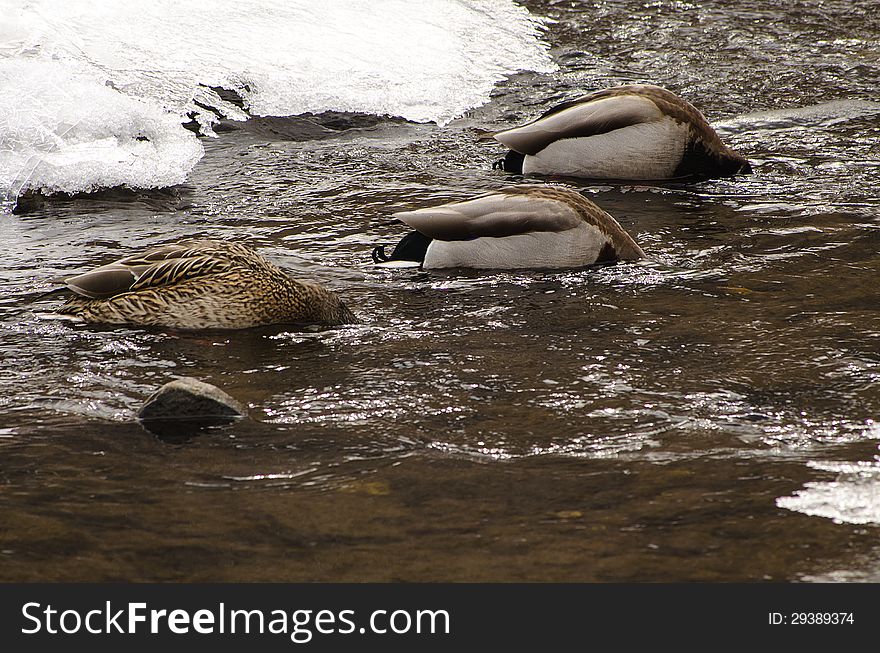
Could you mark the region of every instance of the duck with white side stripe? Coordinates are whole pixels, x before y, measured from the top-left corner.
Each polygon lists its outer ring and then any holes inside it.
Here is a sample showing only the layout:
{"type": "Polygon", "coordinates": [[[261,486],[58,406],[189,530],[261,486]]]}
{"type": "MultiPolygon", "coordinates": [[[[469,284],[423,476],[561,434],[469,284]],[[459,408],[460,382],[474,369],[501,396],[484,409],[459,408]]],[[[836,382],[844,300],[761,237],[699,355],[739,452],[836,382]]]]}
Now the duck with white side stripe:
{"type": "Polygon", "coordinates": [[[751,166],[746,159],[724,144],[702,114],[689,103],[668,90],[652,85],[629,85],[600,90],[556,106],[526,125],[496,133],[493,137],[511,150],[493,166],[518,174],[556,175],[595,179],[638,180],[660,180],[686,178],[716,178],[751,172],[751,166]]]}
{"type": "Polygon", "coordinates": [[[470,200],[393,214],[397,218],[415,230],[400,241],[389,257],[382,246],[373,249],[373,260],[380,265],[394,267],[419,264],[426,269],[455,268],[498,269],[549,268],[571,268],[621,260],[634,260],[644,257],[644,252],[614,218],[577,192],[552,185],[522,185],[503,189],[470,200]]]}

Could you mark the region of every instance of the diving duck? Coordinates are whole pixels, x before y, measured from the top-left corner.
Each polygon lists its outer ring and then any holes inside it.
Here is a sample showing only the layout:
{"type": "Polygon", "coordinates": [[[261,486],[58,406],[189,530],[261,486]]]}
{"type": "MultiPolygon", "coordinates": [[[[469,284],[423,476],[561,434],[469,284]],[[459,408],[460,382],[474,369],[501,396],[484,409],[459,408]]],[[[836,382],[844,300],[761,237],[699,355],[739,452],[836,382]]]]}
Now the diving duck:
{"type": "Polygon", "coordinates": [[[660,180],[695,177],[704,178],[724,177],[752,171],[748,161],[724,144],[702,114],[689,103],[666,89],[652,85],[629,85],[600,90],[553,107],[537,119],[525,125],[496,133],[493,137],[511,150],[493,166],[519,174],[560,175],[596,179],[639,180],[660,180]]]}
{"type": "Polygon", "coordinates": [[[415,230],[400,241],[389,257],[382,246],[373,249],[373,260],[380,265],[403,261],[417,262],[425,269],[461,267],[487,269],[546,268],[580,267],[598,263],[638,259],[644,256],[644,252],[614,218],[577,192],[552,185],[521,185],[502,189],[470,200],[393,214],[397,218],[415,230]]]}
{"type": "Polygon", "coordinates": [[[241,329],[257,326],[288,323],[338,325],[358,322],[356,318],[335,293],[313,282],[295,280],[255,251],[241,244],[226,241],[193,239],[149,248],[141,252],[64,280],[65,285],[75,294],[56,312],[87,323],[156,326],[179,329],[241,329]]]}

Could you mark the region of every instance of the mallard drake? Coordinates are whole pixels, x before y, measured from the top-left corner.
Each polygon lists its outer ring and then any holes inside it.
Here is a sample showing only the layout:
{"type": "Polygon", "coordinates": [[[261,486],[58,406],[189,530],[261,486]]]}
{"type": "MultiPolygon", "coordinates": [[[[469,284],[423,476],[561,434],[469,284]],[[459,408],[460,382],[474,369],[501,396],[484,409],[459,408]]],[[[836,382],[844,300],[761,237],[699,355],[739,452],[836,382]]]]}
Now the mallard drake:
{"type": "Polygon", "coordinates": [[[537,119],[525,125],[496,133],[493,137],[511,150],[495,165],[503,170],[520,174],[561,175],[595,179],[654,180],[694,177],[712,178],[752,172],[749,162],[724,144],[702,114],[689,103],[666,89],[652,85],[626,85],[597,91],[553,107],[537,119]]]}
{"type": "Polygon", "coordinates": [[[484,195],[471,200],[411,211],[394,213],[393,216],[416,230],[398,243],[390,257],[381,246],[373,250],[373,260],[380,264],[396,261],[415,261],[427,269],[452,267],[494,269],[579,267],[598,263],[642,258],[644,252],[614,218],[578,193],[561,187],[545,185],[520,185],[484,195]]]}
{"type": "Polygon", "coordinates": [[[239,329],[272,324],[297,323],[336,325],[357,322],[356,318],[335,293],[313,282],[295,280],[255,251],[241,244],[218,240],[183,240],[178,242],[149,248],[139,253],[64,280],[65,285],[75,294],[57,312],[90,323],[142,325],[182,329],[239,329]]]}

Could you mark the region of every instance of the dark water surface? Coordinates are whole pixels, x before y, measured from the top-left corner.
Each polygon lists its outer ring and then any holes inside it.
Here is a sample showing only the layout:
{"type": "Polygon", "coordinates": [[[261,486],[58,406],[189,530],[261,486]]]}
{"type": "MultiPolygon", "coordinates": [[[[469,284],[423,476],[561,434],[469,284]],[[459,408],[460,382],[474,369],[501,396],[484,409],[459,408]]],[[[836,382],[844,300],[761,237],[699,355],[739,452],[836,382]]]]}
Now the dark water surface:
{"type": "Polygon", "coordinates": [[[880,437],[880,314],[878,308],[880,116],[879,14],[872,2],[802,0],[795,2],[527,2],[531,12],[552,19],[546,35],[561,70],[553,75],[518,74],[497,90],[491,103],[442,128],[389,121],[316,140],[292,140],[268,129],[244,128],[204,142],[207,152],[186,186],[159,192],[108,193],[96,198],[48,201],[34,212],[1,216],[0,239],[6,249],[0,279],[0,580],[392,580],[705,581],[880,580],[880,473],[876,459],[880,437]],[[633,81],[658,82],[692,101],[756,167],[752,177],[690,184],[625,185],[556,180],[585,193],[620,220],[652,259],[591,270],[487,274],[374,269],[368,251],[401,235],[389,212],[462,198],[518,180],[490,170],[502,149],[476,139],[480,129],[498,129],[535,116],[554,103],[600,87],[633,81]],[[253,244],[294,274],[315,278],[339,290],[364,324],[324,332],[277,329],[198,334],[129,328],[100,329],[41,319],[60,299],[31,299],[59,277],[148,245],[194,235],[234,238],[253,244]],[[192,376],[218,385],[249,406],[251,419],[180,442],[166,443],[143,430],[133,418],[145,396],[175,376],[192,376]]]}

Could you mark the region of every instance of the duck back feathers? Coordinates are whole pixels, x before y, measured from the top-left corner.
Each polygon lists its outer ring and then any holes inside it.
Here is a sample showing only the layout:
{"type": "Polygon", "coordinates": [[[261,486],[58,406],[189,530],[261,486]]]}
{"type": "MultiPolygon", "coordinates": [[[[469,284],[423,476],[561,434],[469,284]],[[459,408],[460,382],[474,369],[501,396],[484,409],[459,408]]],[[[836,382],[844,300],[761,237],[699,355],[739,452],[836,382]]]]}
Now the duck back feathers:
{"type": "Polygon", "coordinates": [[[430,240],[422,262],[424,269],[460,267],[491,269],[578,267],[600,262],[640,258],[645,255],[635,242],[612,217],[578,193],[558,187],[522,185],[503,189],[471,200],[394,214],[399,219],[430,240]]]}
{"type": "Polygon", "coordinates": [[[253,250],[241,244],[215,240],[188,240],[149,249],[68,279],[66,284],[75,294],[58,312],[92,323],[145,325],[184,329],[235,329],[282,323],[315,323],[332,325],[357,322],[353,315],[336,294],[312,282],[295,280],[253,250]]]}
{"type": "Polygon", "coordinates": [[[553,107],[537,119],[525,125],[497,133],[494,138],[512,150],[505,159],[505,170],[522,173],[557,174],[596,178],[644,179],[662,179],[699,175],[713,177],[751,171],[748,161],[725,145],[700,112],[688,102],[665,89],[651,85],[629,85],[597,91],[553,107]]]}

